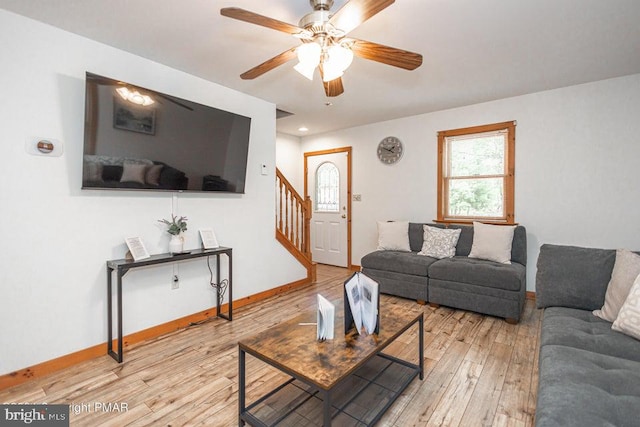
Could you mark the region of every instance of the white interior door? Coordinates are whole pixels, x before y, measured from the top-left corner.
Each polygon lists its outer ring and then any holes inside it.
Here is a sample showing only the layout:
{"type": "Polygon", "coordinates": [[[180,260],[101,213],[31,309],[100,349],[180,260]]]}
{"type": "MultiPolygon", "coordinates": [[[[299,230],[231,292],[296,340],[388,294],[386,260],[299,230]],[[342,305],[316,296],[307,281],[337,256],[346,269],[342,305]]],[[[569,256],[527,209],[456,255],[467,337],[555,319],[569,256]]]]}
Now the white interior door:
{"type": "Polygon", "coordinates": [[[308,191],[311,198],[313,211],[311,223],[311,248],[313,261],[319,263],[347,267],[347,156],[347,152],[308,156],[307,167],[307,173],[308,191]]]}

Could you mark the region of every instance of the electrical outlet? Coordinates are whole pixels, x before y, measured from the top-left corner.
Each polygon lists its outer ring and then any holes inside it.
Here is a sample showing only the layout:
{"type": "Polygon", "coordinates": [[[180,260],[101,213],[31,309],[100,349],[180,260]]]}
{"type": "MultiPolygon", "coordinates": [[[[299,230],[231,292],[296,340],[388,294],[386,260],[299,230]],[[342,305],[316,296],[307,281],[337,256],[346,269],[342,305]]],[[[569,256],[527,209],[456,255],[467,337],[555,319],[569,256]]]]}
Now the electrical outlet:
{"type": "Polygon", "coordinates": [[[179,289],[179,278],[177,275],[173,275],[171,286],[171,288],[172,290],[179,289]]]}

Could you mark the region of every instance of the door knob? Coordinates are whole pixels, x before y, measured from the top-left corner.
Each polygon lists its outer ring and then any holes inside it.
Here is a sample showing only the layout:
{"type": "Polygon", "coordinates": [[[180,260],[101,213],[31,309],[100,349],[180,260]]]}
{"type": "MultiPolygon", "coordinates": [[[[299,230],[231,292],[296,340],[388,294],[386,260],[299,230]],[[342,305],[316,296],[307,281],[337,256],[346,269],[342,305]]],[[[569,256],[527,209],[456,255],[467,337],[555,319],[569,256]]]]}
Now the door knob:
{"type": "Polygon", "coordinates": [[[340,217],[345,218],[346,218],[346,214],[344,214],[340,217]]]}

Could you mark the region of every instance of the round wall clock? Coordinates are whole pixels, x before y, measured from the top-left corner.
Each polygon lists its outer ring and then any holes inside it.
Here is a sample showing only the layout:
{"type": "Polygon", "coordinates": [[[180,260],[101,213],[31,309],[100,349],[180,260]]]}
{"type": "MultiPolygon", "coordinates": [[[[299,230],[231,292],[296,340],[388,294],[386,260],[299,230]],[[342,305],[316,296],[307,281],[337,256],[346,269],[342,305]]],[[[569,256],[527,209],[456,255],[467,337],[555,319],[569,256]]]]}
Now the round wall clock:
{"type": "Polygon", "coordinates": [[[396,163],[402,157],[403,151],[403,146],[401,141],[396,137],[391,136],[383,139],[379,144],[377,150],[377,155],[379,159],[382,163],[391,165],[396,163]]]}

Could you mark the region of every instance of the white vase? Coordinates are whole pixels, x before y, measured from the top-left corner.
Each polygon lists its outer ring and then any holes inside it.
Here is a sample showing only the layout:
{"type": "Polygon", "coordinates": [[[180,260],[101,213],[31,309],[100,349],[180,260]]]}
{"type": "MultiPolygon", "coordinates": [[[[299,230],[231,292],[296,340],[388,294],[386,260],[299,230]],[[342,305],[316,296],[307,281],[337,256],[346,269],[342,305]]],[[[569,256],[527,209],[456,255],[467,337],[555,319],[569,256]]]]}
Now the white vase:
{"type": "Polygon", "coordinates": [[[184,241],[181,235],[171,235],[171,239],[169,243],[169,252],[173,254],[183,252],[183,247],[184,241]]]}

